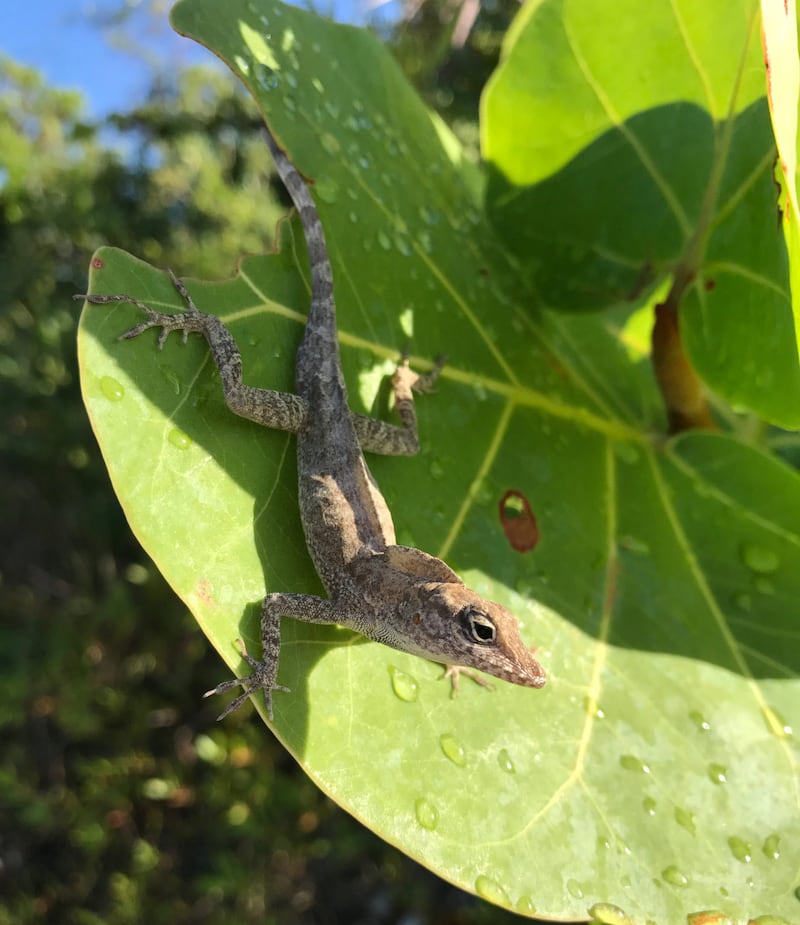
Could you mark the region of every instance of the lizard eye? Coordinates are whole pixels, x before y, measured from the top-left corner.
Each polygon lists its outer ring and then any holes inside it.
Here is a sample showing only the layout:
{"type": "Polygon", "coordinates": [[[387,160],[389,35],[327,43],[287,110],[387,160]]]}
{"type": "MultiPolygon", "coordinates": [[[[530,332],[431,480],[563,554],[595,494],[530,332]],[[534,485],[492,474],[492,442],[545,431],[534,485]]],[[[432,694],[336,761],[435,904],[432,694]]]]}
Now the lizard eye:
{"type": "Polygon", "coordinates": [[[468,607],[461,612],[460,617],[465,634],[470,641],[484,645],[493,644],[496,638],[496,627],[490,618],[486,614],[468,607]]]}

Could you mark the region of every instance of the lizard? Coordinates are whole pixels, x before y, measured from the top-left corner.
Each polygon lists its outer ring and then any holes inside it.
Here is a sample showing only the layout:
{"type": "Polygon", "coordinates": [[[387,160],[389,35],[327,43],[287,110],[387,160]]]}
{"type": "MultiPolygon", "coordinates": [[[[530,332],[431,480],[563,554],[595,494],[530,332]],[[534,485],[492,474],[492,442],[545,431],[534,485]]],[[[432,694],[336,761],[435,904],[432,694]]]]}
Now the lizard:
{"type": "Polygon", "coordinates": [[[241,354],[231,333],[218,316],[198,310],[184,283],[169,270],[170,279],[187,309],[178,313],[161,312],[126,294],[76,296],[92,304],[131,303],[146,314],[144,320],[119,336],[131,340],[151,328],[160,328],[158,347],[162,348],[170,332],[181,332],[185,344],[190,332],[204,335],[219,373],[226,402],[232,412],[263,425],[297,434],[299,508],[308,550],[328,597],[284,592],[267,593],[261,605],[261,661],[250,655],[240,640],[242,656],[253,671],[249,676],[223,681],[204,696],[222,693],[242,685],[243,691],[224,708],[220,720],[241,706],[249,696],[263,690],[268,716],[273,721],[272,691],[289,689],[277,684],[281,617],[346,627],[388,646],[452,666],[448,671],[456,687],[459,670],[476,669],[521,686],[540,688],[546,683],[545,671],[521,639],[516,617],[501,604],[482,599],[443,561],[418,549],[397,544],[391,513],[365,461],[364,451],[393,455],[413,455],[420,449],[413,393],[430,391],[445,362],[440,357],[427,375],[414,373],[405,352],[391,381],[399,425],[351,412],[340,357],[332,272],[323,227],[309,188],[269,131],[264,133],[280,176],[298,212],[307,246],[311,281],[311,298],[304,333],[296,353],[294,394],[245,385],[241,354]]]}

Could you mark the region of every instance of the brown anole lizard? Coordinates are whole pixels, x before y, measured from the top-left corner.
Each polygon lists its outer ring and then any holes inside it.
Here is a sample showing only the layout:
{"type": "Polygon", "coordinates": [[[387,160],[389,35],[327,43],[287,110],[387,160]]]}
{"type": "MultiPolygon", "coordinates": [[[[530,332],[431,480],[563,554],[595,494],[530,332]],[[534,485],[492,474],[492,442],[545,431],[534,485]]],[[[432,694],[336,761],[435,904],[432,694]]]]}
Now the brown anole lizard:
{"type": "Polygon", "coordinates": [[[313,623],[338,624],[397,649],[451,665],[476,669],[515,684],[537,688],[545,685],[545,671],[520,638],[516,618],[502,605],[485,600],[471,590],[443,561],[415,548],[397,545],[390,512],[366,464],[362,450],[391,455],[413,455],[419,449],[412,391],[427,391],[438,376],[442,360],[425,377],[412,372],[405,357],[392,378],[396,408],[402,424],[398,426],[350,412],[340,360],[332,276],[322,224],[307,186],[274,139],[266,136],[281,177],[299,213],[305,236],[311,269],[311,302],[304,334],[296,355],[294,394],[256,388],[243,384],[241,355],[230,332],[216,316],[197,310],[184,284],[170,272],[173,283],[188,308],[180,314],[161,313],[125,294],[78,296],[93,304],[131,302],[148,316],[120,337],[130,339],[153,327],[160,327],[159,348],[172,331],[203,334],[220,375],[226,401],[231,411],[269,427],[297,433],[300,511],[308,549],[329,598],[305,594],[267,593],[261,613],[262,661],[242,652],[253,672],[250,676],[222,682],[206,696],[242,685],[245,689],[222,712],[220,719],[239,707],[249,695],[262,690],[272,720],[272,690],[288,690],[277,684],[281,615],[313,623]]]}

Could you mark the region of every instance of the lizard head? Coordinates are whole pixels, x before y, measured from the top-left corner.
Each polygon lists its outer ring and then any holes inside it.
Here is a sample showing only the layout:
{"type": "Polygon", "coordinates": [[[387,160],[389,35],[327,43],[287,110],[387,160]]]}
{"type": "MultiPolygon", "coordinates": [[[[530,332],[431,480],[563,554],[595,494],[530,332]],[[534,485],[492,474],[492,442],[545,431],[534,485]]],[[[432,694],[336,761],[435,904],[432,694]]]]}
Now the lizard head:
{"type": "Polygon", "coordinates": [[[509,682],[527,687],[540,688],[546,683],[545,671],[521,639],[517,620],[512,613],[500,604],[486,600],[460,583],[428,583],[422,598],[422,606],[414,608],[410,616],[415,629],[414,636],[420,643],[420,654],[461,667],[473,668],[509,682]]]}

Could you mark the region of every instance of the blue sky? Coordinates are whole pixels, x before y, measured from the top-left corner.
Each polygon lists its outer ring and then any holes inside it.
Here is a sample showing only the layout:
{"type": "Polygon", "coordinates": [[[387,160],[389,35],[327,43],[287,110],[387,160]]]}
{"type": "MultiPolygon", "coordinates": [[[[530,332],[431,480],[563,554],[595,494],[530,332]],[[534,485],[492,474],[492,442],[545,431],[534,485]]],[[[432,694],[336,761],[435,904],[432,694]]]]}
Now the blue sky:
{"type": "MultiPolygon", "coordinates": [[[[112,14],[123,6],[124,0],[12,0],[4,5],[2,31],[0,35],[0,54],[40,70],[53,86],[80,90],[86,103],[86,116],[98,118],[112,111],[122,111],[144,101],[154,67],[199,63],[213,64],[217,60],[210,53],[193,42],[174,33],[167,22],[167,14],[150,15],[148,1],[127,0],[134,11],[125,24],[115,29],[98,26],[97,20],[112,14]]],[[[336,0],[335,8],[339,14],[352,15],[356,4],[351,0],[336,0]]]]}

